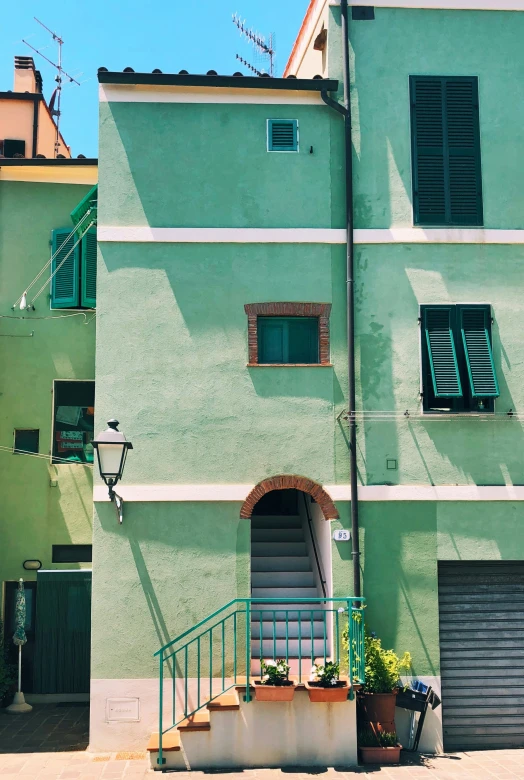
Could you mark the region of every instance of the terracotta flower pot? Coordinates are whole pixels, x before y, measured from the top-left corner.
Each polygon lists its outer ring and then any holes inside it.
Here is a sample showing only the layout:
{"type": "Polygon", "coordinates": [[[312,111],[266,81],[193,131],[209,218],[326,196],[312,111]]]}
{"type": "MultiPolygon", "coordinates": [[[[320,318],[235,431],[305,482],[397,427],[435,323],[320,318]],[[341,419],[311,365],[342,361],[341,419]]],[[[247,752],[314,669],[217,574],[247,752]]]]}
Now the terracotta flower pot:
{"type": "Polygon", "coordinates": [[[400,763],[400,752],[403,747],[398,743],[395,747],[359,747],[360,762],[363,764],[396,764],[400,763]]]}
{"type": "Polygon", "coordinates": [[[363,692],[358,695],[359,713],[362,721],[367,722],[386,724],[394,723],[395,715],[396,697],[397,689],[390,693],[380,694],[369,693],[363,692]]]}
{"type": "Polygon", "coordinates": [[[340,682],[335,686],[324,687],[316,682],[306,682],[305,686],[308,692],[309,698],[311,702],[326,702],[330,703],[337,702],[343,702],[347,700],[349,689],[347,682],[340,682]]]}
{"type": "Polygon", "coordinates": [[[272,702],[288,702],[293,700],[295,689],[295,683],[290,681],[288,685],[275,686],[263,684],[257,681],[255,683],[255,697],[257,701],[272,702]]]}

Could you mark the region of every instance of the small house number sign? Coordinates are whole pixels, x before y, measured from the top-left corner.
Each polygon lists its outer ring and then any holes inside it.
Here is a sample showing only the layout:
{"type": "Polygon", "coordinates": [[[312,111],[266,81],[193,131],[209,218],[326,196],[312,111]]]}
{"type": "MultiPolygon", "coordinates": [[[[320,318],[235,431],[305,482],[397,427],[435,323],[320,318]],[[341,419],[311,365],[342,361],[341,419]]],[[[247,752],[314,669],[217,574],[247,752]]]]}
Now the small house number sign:
{"type": "Polygon", "coordinates": [[[349,530],[335,530],[333,533],[333,540],[337,542],[345,542],[350,541],[351,535],[349,530]]]}

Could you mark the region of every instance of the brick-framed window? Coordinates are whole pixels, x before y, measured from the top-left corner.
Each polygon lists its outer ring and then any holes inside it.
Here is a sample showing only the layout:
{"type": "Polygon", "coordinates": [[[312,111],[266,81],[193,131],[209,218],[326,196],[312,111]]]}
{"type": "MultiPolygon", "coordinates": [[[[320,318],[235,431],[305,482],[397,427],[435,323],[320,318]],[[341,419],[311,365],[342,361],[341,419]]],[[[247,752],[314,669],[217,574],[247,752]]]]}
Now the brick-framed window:
{"type": "Polygon", "coordinates": [[[330,365],[330,350],[329,319],[331,311],[331,304],[327,303],[295,302],[268,302],[247,304],[244,308],[248,318],[248,366],[269,365],[330,365]],[[314,363],[282,362],[261,363],[259,359],[259,318],[305,318],[318,320],[318,356],[314,363]]]}

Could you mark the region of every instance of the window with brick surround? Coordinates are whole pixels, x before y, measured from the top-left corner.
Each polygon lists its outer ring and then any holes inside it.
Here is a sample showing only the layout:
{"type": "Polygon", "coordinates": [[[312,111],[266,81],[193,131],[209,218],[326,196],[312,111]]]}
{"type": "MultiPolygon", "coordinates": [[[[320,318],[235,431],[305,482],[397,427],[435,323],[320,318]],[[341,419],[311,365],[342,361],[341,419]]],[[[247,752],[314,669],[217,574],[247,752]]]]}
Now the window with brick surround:
{"type": "Polygon", "coordinates": [[[293,365],[297,366],[312,365],[330,365],[329,322],[331,304],[323,303],[289,302],[246,304],[244,308],[248,317],[248,350],[249,354],[248,365],[252,366],[265,365],[293,365]]]}

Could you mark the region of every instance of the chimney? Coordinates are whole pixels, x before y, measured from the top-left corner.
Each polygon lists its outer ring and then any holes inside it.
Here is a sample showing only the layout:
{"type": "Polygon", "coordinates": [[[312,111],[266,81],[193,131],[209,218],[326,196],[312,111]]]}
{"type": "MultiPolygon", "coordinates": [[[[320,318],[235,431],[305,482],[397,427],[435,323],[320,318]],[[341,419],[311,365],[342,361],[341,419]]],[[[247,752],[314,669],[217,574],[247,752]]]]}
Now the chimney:
{"type": "Polygon", "coordinates": [[[15,56],[14,65],[14,92],[23,93],[25,92],[36,93],[41,91],[41,76],[38,84],[33,58],[28,56],[15,56]]]}

